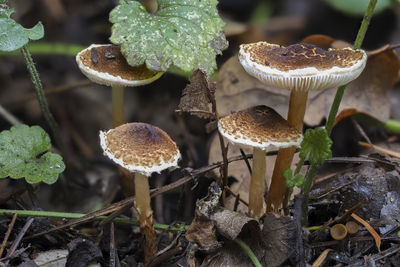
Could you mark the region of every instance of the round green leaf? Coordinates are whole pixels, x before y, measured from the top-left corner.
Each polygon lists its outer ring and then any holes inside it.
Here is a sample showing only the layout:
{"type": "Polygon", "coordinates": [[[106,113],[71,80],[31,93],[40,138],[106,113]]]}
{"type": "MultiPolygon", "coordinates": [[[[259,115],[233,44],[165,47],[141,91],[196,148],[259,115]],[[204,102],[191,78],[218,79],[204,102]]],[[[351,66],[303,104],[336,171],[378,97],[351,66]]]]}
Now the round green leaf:
{"type": "Polygon", "coordinates": [[[308,157],[309,162],[313,165],[320,165],[328,158],[332,156],[331,148],[332,144],[332,140],[329,137],[326,129],[322,128],[317,128],[313,129],[307,129],[304,135],[303,142],[302,140],[299,157],[304,160],[308,157]]]}
{"type": "Polygon", "coordinates": [[[41,181],[48,184],[54,183],[58,178],[59,174],[64,171],[65,167],[61,156],[50,152],[44,153],[51,147],[50,139],[46,132],[38,126],[17,125],[8,130],[2,131],[0,134],[0,178],[10,177],[16,179],[25,178],[28,183],[37,183],[41,181]]]}
{"type": "Polygon", "coordinates": [[[23,27],[10,18],[10,16],[13,12],[13,9],[8,9],[6,5],[0,3],[0,51],[4,51],[8,52],[17,50],[29,42],[29,40],[36,40],[41,39],[44,35],[44,31],[43,26],[41,22],[37,23],[33,28],[27,29],[23,27]]]}
{"type": "Polygon", "coordinates": [[[138,1],[127,1],[123,0],[110,14],[110,20],[113,24],[112,29],[111,42],[121,46],[121,50],[130,65],[137,66],[145,63],[148,68],[158,71],[165,71],[172,65],[189,72],[199,68],[210,74],[216,69],[215,56],[227,47],[227,42],[222,31],[224,23],[220,18],[216,8],[217,0],[158,0],[159,8],[157,12],[150,15],[138,1]]]}

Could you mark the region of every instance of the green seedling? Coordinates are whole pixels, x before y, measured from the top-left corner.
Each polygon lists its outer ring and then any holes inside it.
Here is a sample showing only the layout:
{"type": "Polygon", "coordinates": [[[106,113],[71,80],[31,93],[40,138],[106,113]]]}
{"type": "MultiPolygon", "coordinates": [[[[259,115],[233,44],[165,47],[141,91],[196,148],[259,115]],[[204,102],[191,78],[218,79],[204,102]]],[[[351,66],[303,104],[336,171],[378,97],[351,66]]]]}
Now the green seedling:
{"type": "Polygon", "coordinates": [[[24,58],[34,86],[36,95],[42,112],[51,130],[57,145],[61,150],[63,148],[57,124],[49,109],[44,93],[42,84],[30,53],[27,48],[27,45],[30,40],[36,40],[41,39],[44,35],[44,31],[42,23],[38,22],[32,29],[27,29],[18,24],[10,17],[14,10],[7,7],[7,0],[0,0],[0,51],[6,52],[10,52],[18,50],[21,50],[24,58]]]}
{"type": "Polygon", "coordinates": [[[26,182],[30,184],[41,182],[48,184],[51,184],[57,181],[59,174],[63,172],[65,168],[61,155],[49,152],[48,151],[51,146],[50,139],[47,133],[39,126],[16,125],[9,130],[5,130],[0,133],[0,178],[4,178],[9,177],[15,179],[25,178],[26,182]]]}

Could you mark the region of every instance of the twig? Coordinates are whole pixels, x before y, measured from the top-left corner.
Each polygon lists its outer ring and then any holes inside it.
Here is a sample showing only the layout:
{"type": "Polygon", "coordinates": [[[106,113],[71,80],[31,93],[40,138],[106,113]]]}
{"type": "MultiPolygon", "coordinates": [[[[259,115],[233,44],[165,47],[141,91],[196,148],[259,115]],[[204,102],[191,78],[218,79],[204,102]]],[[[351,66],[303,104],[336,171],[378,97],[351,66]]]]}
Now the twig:
{"type": "Polygon", "coordinates": [[[115,223],[111,222],[110,227],[110,258],[109,262],[110,262],[109,266],[112,267],[116,267],[116,259],[118,256],[116,252],[115,240],[114,231],[114,224],[115,223]]]}
{"type": "Polygon", "coordinates": [[[8,111],[1,105],[0,106],[0,115],[8,122],[12,125],[22,124],[22,122],[12,114],[8,111]]]}
{"type": "Polygon", "coordinates": [[[17,217],[17,216],[16,212],[13,216],[8,228],[8,229],[3,240],[0,250],[0,259],[2,255],[7,242],[10,234],[12,230],[17,217]]]}
{"type": "Polygon", "coordinates": [[[5,264],[7,265],[8,264],[8,260],[14,253],[16,249],[19,245],[23,237],[30,226],[34,220],[34,218],[29,218],[20,232],[17,236],[10,248],[5,258],[1,259],[0,260],[0,261],[5,260],[6,260],[5,264]]]}
{"type": "Polygon", "coordinates": [[[375,145],[366,143],[361,141],[359,141],[358,144],[365,147],[370,148],[372,148],[380,152],[382,152],[394,157],[400,158],[400,153],[398,153],[398,152],[375,145]]]}
{"type": "Polygon", "coordinates": [[[371,51],[367,51],[367,53],[368,57],[375,56],[375,55],[383,53],[387,51],[395,49],[400,48],[400,43],[398,44],[389,44],[385,45],[380,48],[371,51]]]}
{"type": "Polygon", "coordinates": [[[238,197],[238,198],[241,202],[247,206],[248,206],[248,202],[239,196],[240,195],[231,190],[229,186],[225,186],[225,189],[231,193],[234,197],[238,197]]]}

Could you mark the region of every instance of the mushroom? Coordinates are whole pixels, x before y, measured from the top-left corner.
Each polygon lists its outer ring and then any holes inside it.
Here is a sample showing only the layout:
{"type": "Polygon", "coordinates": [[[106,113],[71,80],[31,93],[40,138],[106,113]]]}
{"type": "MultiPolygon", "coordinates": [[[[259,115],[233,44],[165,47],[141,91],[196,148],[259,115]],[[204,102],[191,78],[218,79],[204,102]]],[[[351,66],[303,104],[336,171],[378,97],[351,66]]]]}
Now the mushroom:
{"type": "Polygon", "coordinates": [[[331,227],[330,232],[331,237],[336,240],[343,240],[347,235],[347,229],[345,225],[341,224],[335,224],[335,225],[331,227]]]}
{"type": "Polygon", "coordinates": [[[128,123],[119,126],[106,132],[100,131],[100,143],[105,155],[116,163],[134,174],[134,183],[136,195],[134,205],[138,213],[141,231],[145,238],[145,244],[144,248],[146,261],[150,259],[157,250],[155,244],[156,240],[156,236],[153,224],[153,213],[150,204],[150,195],[148,178],[154,172],[159,173],[163,170],[176,168],[181,155],[174,141],[164,131],[157,127],[144,123],[128,123]]]}
{"type": "Polygon", "coordinates": [[[347,231],[349,234],[353,234],[357,233],[359,229],[359,225],[356,222],[352,221],[348,221],[345,226],[346,226],[347,231]]]}
{"type": "Polygon", "coordinates": [[[163,73],[150,70],[143,65],[138,67],[133,67],[128,64],[120,51],[120,47],[115,45],[100,45],[94,44],[76,54],[76,61],[82,73],[95,83],[112,87],[112,122],[113,128],[125,123],[124,104],[124,87],[134,87],[148,84],[160,78],[163,73]]]}
{"type": "MultiPolygon", "coordinates": [[[[366,65],[367,55],[363,50],[353,50],[349,48],[325,50],[310,44],[296,44],[285,47],[278,45],[265,42],[257,42],[259,43],[244,44],[240,45],[239,60],[243,67],[248,73],[267,85],[279,88],[291,90],[288,114],[288,122],[302,132],[303,122],[307,101],[308,91],[313,90],[320,90],[340,86],[348,83],[358,77],[366,65]]],[[[295,151],[295,147],[291,147],[279,150],[274,169],[270,188],[267,201],[267,211],[279,212],[279,210],[282,206],[286,191],[285,179],[282,174],[287,169],[290,167],[295,151]]]]}
{"type": "Polygon", "coordinates": [[[259,219],[264,213],[264,199],[265,183],[266,161],[266,149],[270,146],[274,146],[279,148],[284,147],[299,146],[302,139],[302,133],[292,126],[273,109],[264,105],[260,105],[236,112],[223,118],[218,121],[218,129],[220,133],[232,143],[253,147],[253,166],[250,186],[249,199],[249,216],[259,219]]]}

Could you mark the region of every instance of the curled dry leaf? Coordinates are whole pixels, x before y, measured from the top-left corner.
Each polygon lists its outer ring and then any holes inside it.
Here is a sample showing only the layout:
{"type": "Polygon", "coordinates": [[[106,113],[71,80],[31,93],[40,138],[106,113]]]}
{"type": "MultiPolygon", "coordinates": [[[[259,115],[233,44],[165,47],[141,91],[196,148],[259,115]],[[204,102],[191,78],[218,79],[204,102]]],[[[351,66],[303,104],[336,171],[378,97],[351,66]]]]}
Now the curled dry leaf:
{"type": "MultiPolygon", "coordinates": [[[[287,216],[277,217],[273,214],[269,214],[264,219],[264,225],[261,233],[248,232],[246,229],[238,237],[249,246],[255,255],[260,261],[263,266],[279,266],[290,257],[296,257],[295,253],[296,228],[295,223],[287,216]]],[[[239,246],[232,241],[226,241],[223,248],[219,252],[218,254],[208,256],[204,261],[202,266],[252,266],[252,262],[239,246]]]]}
{"type": "Polygon", "coordinates": [[[214,101],[215,86],[216,88],[215,82],[209,81],[205,73],[201,70],[197,69],[191,76],[189,79],[190,83],[186,86],[182,93],[182,97],[181,97],[178,111],[186,112],[204,119],[211,119],[216,118],[212,110],[212,104],[215,100],[214,101]]]}

